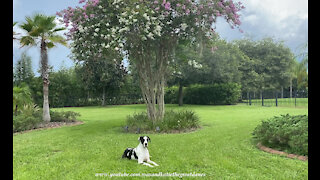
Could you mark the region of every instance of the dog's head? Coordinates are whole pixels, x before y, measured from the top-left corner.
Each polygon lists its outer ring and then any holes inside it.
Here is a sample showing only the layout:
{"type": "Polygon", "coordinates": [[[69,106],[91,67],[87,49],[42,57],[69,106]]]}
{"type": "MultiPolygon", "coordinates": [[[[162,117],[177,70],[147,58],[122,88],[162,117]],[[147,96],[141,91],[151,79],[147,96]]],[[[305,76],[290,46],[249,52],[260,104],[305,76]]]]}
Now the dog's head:
{"type": "Polygon", "coordinates": [[[140,136],[138,139],[143,146],[144,147],[148,147],[148,142],[152,140],[147,136],[140,136]]]}

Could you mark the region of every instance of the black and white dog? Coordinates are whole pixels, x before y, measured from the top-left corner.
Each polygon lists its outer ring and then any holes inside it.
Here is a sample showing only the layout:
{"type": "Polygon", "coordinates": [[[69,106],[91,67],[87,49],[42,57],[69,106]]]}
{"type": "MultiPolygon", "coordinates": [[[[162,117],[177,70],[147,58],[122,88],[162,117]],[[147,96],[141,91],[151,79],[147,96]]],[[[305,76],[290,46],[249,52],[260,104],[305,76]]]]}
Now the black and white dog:
{"type": "Polygon", "coordinates": [[[149,140],[151,142],[150,138],[147,136],[141,136],[137,139],[139,140],[139,145],[135,148],[127,148],[124,152],[122,156],[122,158],[128,158],[129,160],[134,159],[134,160],[138,160],[138,163],[141,164],[146,165],[150,167],[155,167],[150,164],[147,163],[151,163],[156,166],[160,166],[154,162],[150,160],[150,157],[148,149],[148,144],[149,140]]]}

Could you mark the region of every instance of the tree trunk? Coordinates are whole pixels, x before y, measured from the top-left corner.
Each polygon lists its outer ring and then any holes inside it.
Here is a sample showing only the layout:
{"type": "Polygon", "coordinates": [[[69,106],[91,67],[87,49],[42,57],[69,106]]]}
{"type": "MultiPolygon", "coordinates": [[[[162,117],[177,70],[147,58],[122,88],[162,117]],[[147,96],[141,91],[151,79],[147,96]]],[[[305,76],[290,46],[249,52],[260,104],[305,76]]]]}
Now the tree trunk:
{"type": "Polygon", "coordinates": [[[46,122],[50,122],[51,118],[50,116],[49,103],[49,97],[48,99],[49,93],[49,74],[48,69],[49,71],[48,62],[47,49],[45,41],[42,38],[41,43],[41,74],[43,81],[43,120],[46,122]]]}
{"type": "Polygon", "coordinates": [[[166,83],[165,76],[168,64],[169,54],[173,50],[173,46],[175,41],[173,37],[172,39],[168,40],[171,42],[160,42],[158,48],[154,49],[147,47],[143,47],[141,46],[137,52],[133,53],[135,59],[135,63],[138,71],[139,79],[139,83],[144,101],[147,106],[147,110],[148,118],[154,123],[158,121],[163,119],[165,112],[164,92],[164,88],[166,83]]]}
{"type": "Polygon", "coordinates": [[[282,85],[281,87],[281,98],[283,98],[284,94],[284,90],[282,85]]]}
{"type": "Polygon", "coordinates": [[[105,106],[105,87],[103,87],[102,98],[102,106],[105,106]]]}
{"type": "Polygon", "coordinates": [[[181,83],[179,83],[179,101],[178,99],[179,103],[178,101],[179,105],[179,106],[183,106],[183,87],[181,83]]]}
{"type": "Polygon", "coordinates": [[[49,103],[48,94],[49,96],[49,84],[44,82],[43,85],[43,99],[44,97],[43,106],[43,120],[47,122],[50,122],[51,118],[50,116],[49,103]]]}

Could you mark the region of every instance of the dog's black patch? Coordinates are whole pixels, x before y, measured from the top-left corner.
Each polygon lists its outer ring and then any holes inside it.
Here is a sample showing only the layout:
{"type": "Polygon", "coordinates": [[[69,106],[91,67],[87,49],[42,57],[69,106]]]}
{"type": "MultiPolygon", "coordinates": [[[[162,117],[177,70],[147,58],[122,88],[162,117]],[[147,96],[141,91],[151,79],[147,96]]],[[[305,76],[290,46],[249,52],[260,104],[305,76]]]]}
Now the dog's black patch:
{"type": "Polygon", "coordinates": [[[122,158],[126,158],[131,159],[131,157],[130,153],[132,153],[132,149],[134,148],[127,148],[124,152],[122,156],[122,158]]]}
{"type": "Polygon", "coordinates": [[[137,156],[135,151],[133,151],[133,154],[136,160],[137,158],[138,160],[138,156],[137,156]]]}
{"type": "Polygon", "coordinates": [[[140,136],[140,141],[142,145],[144,142],[144,136],[140,136]]]}
{"type": "Polygon", "coordinates": [[[138,158],[135,151],[134,152],[134,148],[127,148],[124,152],[122,156],[122,158],[127,158],[131,160],[132,159],[132,155],[133,155],[135,159],[139,159],[138,158]]]}

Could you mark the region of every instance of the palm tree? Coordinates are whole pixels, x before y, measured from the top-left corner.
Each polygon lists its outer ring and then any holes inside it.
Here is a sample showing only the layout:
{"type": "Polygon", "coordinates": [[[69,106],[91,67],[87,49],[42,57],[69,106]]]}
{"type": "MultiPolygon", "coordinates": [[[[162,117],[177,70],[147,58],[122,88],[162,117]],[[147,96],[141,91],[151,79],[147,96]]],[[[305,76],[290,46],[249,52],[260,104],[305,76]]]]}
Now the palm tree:
{"type": "Polygon", "coordinates": [[[48,16],[40,14],[36,14],[32,17],[27,16],[25,19],[27,21],[20,25],[21,28],[26,31],[27,35],[21,37],[20,42],[22,46],[20,47],[27,46],[38,46],[40,43],[41,60],[40,58],[41,66],[41,76],[43,80],[43,120],[48,122],[52,119],[50,117],[48,96],[49,92],[49,83],[48,58],[47,49],[52,48],[56,46],[56,44],[61,44],[67,47],[66,39],[62,36],[58,35],[57,32],[66,29],[64,28],[56,28],[56,24],[54,21],[56,16],[48,16]]]}

